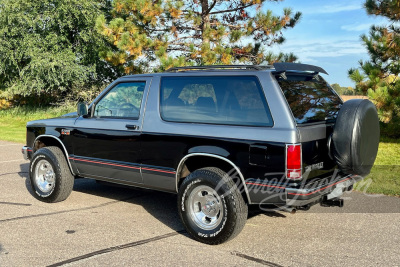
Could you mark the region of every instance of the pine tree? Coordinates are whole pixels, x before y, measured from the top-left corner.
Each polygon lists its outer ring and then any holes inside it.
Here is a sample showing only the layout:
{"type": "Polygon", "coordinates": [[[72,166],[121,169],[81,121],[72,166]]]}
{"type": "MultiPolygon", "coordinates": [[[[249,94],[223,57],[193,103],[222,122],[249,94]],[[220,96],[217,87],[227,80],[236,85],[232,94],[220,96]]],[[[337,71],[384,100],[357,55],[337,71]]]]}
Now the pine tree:
{"type": "Polygon", "coordinates": [[[301,13],[295,13],[289,8],[284,9],[282,16],[276,16],[270,10],[264,11],[262,7],[265,2],[277,2],[282,0],[182,0],[175,1],[149,0],[114,0],[113,5],[113,19],[108,20],[103,16],[99,17],[96,24],[98,31],[107,36],[112,44],[119,49],[117,53],[107,49],[102,52],[102,57],[115,65],[123,66],[126,73],[134,73],[141,72],[145,69],[164,70],[173,66],[248,63],[259,64],[267,61],[272,62],[282,60],[294,62],[297,58],[292,54],[284,54],[274,55],[265,51],[265,46],[284,42],[283,30],[294,27],[301,17],[301,13]]]}
{"type": "Polygon", "coordinates": [[[400,0],[367,0],[364,5],[369,15],[382,16],[390,20],[390,25],[384,26],[379,26],[375,25],[371,27],[369,35],[362,35],[361,38],[370,56],[370,61],[360,61],[360,69],[349,69],[349,76],[356,84],[356,91],[367,94],[377,107],[380,120],[385,123],[398,124],[400,113],[400,81],[399,77],[400,71],[400,29],[399,25],[400,17],[400,0]]]}

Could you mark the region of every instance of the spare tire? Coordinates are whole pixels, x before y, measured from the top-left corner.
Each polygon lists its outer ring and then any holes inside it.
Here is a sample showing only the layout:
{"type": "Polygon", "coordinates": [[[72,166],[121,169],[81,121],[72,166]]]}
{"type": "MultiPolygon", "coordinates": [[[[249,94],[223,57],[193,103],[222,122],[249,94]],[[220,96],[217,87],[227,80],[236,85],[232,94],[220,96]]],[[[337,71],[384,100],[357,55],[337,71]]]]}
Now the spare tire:
{"type": "Polygon", "coordinates": [[[376,108],[371,101],[364,99],[355,99],[344,102],[340,110],[336,122],[332,136],[332,154],[338,166],[343,173],[363,176],[368,175],[376,159],[379,143],[380,136],[379,121],[376,108]]]}

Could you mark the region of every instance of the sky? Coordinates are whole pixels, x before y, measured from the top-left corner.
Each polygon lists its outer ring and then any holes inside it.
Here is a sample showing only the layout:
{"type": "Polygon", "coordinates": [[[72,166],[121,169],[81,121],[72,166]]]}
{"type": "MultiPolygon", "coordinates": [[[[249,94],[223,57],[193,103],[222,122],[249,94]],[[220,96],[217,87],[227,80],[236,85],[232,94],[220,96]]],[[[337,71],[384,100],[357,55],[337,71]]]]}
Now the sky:
{"type": "Polygon", "coordinates": [[[346,87],[350,86],[354,87],[354,83],[348,78],[348,70],[359,66],[359,60],[369,60],[367,51],[360,39],[360,35],[364,34],[368,34],[370,28],[373,24],[384,25],[389,23],[381,17],[367,15],[366,11],[363,7],[364,0],[286,0],[278,3],[267,2],[263,8],[273,10],[275,15],[279,15],[283,14],[283,8],[288,7],[292,8],[294,12],[298,11],[302,12],[302,18],[294,28],[288,29],[283,31],[283,35],[286,39],[285,43],[281,45],[275,45],[271,48],[275,53],[282,52],[286,53],[293,52],[299,59],[301,63],[317,65],[325,69],[330,74],[323,77],[331,84],[336,83],[346,87]]]}

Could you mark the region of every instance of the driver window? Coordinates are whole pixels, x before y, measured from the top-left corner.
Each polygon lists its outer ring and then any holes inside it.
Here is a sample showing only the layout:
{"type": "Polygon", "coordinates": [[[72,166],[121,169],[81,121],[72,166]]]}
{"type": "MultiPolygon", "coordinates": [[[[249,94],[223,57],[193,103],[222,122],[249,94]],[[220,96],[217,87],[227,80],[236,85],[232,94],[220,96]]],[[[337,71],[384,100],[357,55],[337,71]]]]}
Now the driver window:
{"type": "Polygon", "coordinates": [[[145,82],[130,82],[128,83],[121,83],[112,88],[96,105],[94,115],[95,117],[118,118],[127,118],[138,119],[145,86],[145,82]]]}

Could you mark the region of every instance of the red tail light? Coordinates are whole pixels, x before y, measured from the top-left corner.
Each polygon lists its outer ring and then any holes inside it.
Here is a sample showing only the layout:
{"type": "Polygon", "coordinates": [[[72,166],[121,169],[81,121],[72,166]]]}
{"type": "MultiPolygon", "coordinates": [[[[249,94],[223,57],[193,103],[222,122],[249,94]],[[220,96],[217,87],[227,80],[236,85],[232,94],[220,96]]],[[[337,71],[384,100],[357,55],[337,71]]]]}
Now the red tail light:
{"type": "Polygon", "coordinates": [[[302,178],[302,158],[301,145],[299,144],[289,144],[291,145],[286,145],[286,175],[287,179],[290,179],[297,180],[302,178]]]}

